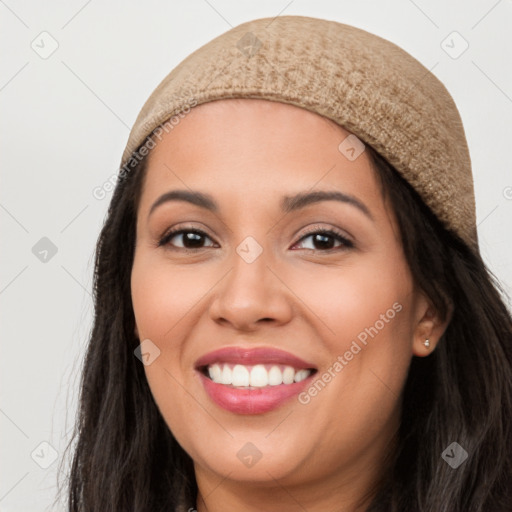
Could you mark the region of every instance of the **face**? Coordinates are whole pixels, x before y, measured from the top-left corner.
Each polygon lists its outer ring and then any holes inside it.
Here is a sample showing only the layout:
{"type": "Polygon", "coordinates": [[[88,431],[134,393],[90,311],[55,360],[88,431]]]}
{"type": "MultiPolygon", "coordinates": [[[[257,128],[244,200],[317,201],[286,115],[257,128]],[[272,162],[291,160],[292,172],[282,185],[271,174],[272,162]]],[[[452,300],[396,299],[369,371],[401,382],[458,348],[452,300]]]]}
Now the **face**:
{"type": "Polygon", "coordinates": [[[144,366],[151,392],[173,435],[194,460],[198,481],[226,477],[231,481],[286,485],[304,488],[312,482],[358,482],[375,474],[398,425],[400,414],[399,400],[412,355],[427,356],[440,333],[427,300],[415,287],[404,256],[395,221],[365,150],[359,156],[352,137],[340,145],[350,133],[327,119],[298,107],[270,101],[245,99],[210,102],[194,108],[151,152],[137,215],[136,249],[131,282],[137,336],[151,348],[151,363],[144,366]],[[430,336],[430,350],[421,344],[430,336]]]}

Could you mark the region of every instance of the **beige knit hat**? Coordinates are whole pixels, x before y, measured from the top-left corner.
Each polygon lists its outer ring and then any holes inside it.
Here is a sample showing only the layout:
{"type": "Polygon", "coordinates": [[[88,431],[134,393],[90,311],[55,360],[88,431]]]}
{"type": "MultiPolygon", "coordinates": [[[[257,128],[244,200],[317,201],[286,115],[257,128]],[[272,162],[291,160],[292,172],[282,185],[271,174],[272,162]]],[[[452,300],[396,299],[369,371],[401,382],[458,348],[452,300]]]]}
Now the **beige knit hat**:
{"type": "Polygon", "coordinates": [[[151,95],[140,112],[131,131],[123,156],[120,174],[126,173],[161,139],[163,132],[173,129],[193,106],[220,99],[233,98],[259,98],[291,104],[325,116],[342,126],[379,152],[414,188],[447,229],[457,234],[472,248],[478,249],[474,192],[470,157],[461,118],[454,102],[444,85],[426,68],[408,53],[389,41],[360,29],[333,21],[301,16],[280,16],[275,18],[264,18],[242,23],[207,43],[187,57],[168,74],[151,95]]]}

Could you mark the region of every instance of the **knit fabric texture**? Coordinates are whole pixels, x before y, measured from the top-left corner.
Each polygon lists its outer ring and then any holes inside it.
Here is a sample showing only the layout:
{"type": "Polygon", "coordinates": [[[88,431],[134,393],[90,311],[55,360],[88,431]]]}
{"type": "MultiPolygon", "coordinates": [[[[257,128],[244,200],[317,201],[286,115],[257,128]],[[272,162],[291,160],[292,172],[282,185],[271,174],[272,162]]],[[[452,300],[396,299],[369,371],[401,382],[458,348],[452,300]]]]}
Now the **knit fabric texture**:
{"type": "Polygon", "coordinates": [[[444,85],[421,63],[394,43],[356,27],[329,20],[302,16],[279,16],[275,18],[262,18],[243,23],[218,36],[195,51],[178,64],[162,81],[147,100],[134,123],[121,161],[121,171],[128,172],[157,143],[162,133],[162,124],[167,132],[178,124],[193,106],[220,99],[235,98],[258,98],[295,105],[329,118],[374,148],[407,180],[446,228],[456,234],[471,248],[478,250],[474,191],[470,157],[462,121],[454,101],[444,85]]]}

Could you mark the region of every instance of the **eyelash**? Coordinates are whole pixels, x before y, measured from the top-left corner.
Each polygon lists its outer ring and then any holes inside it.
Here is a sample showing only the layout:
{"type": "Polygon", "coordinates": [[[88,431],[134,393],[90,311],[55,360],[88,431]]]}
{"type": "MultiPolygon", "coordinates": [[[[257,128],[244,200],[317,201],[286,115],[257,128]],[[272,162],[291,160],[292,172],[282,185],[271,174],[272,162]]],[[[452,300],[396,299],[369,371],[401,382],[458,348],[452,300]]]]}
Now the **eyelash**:
{"type": "MultiPolygon", "coordinates": [[[[324,252],[330,252],[338,250],[346,250],[354,247],[353,242],[337,231],[332,229],[325,229],[313,228],[305,233],[294,245],[313,235],[318,234],[333,237],[343,245],[328,249],[306,249],[309,250],[324,252]]],[[[181,227],[168,232],[158,241],[158,247],[159,247],[169,244],[170,240],[177,235],[188,233],[192,233],[212,239],[202,230],[195,228],[186,228],[181,227]]],[[[171,247],[172,250],[199,251],[208,247],[193,248],[179,247],[171,247]]]]}

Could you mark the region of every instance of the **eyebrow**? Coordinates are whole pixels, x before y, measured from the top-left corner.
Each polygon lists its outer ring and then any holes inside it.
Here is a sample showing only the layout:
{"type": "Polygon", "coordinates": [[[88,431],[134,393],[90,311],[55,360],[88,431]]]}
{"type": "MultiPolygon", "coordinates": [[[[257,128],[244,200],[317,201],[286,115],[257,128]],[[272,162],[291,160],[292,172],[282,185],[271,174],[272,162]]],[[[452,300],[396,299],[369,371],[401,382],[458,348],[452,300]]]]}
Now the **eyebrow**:
{"type": "MultiPolygon", "coordinates": [[[[373,216],[365,204],[355,197],[347,194],[336,191],[315,191],[301,193],[291,196],[284,196],[281,201],[281,210],[285,213],[296,211],[311,204],[329,200],[336,201],[351,205],[358,209],[368,217],[373,220],[373,216]]],[[[149,217],[157,207],[165,203],[173,201],[184,201],[203,208],[215,213],[219,212],[219,207],[217,203],[211,195],[196,191],[182,190],[172,190],[160,196],[153,204],[150,209],[148,216],[149,217]]]]}

